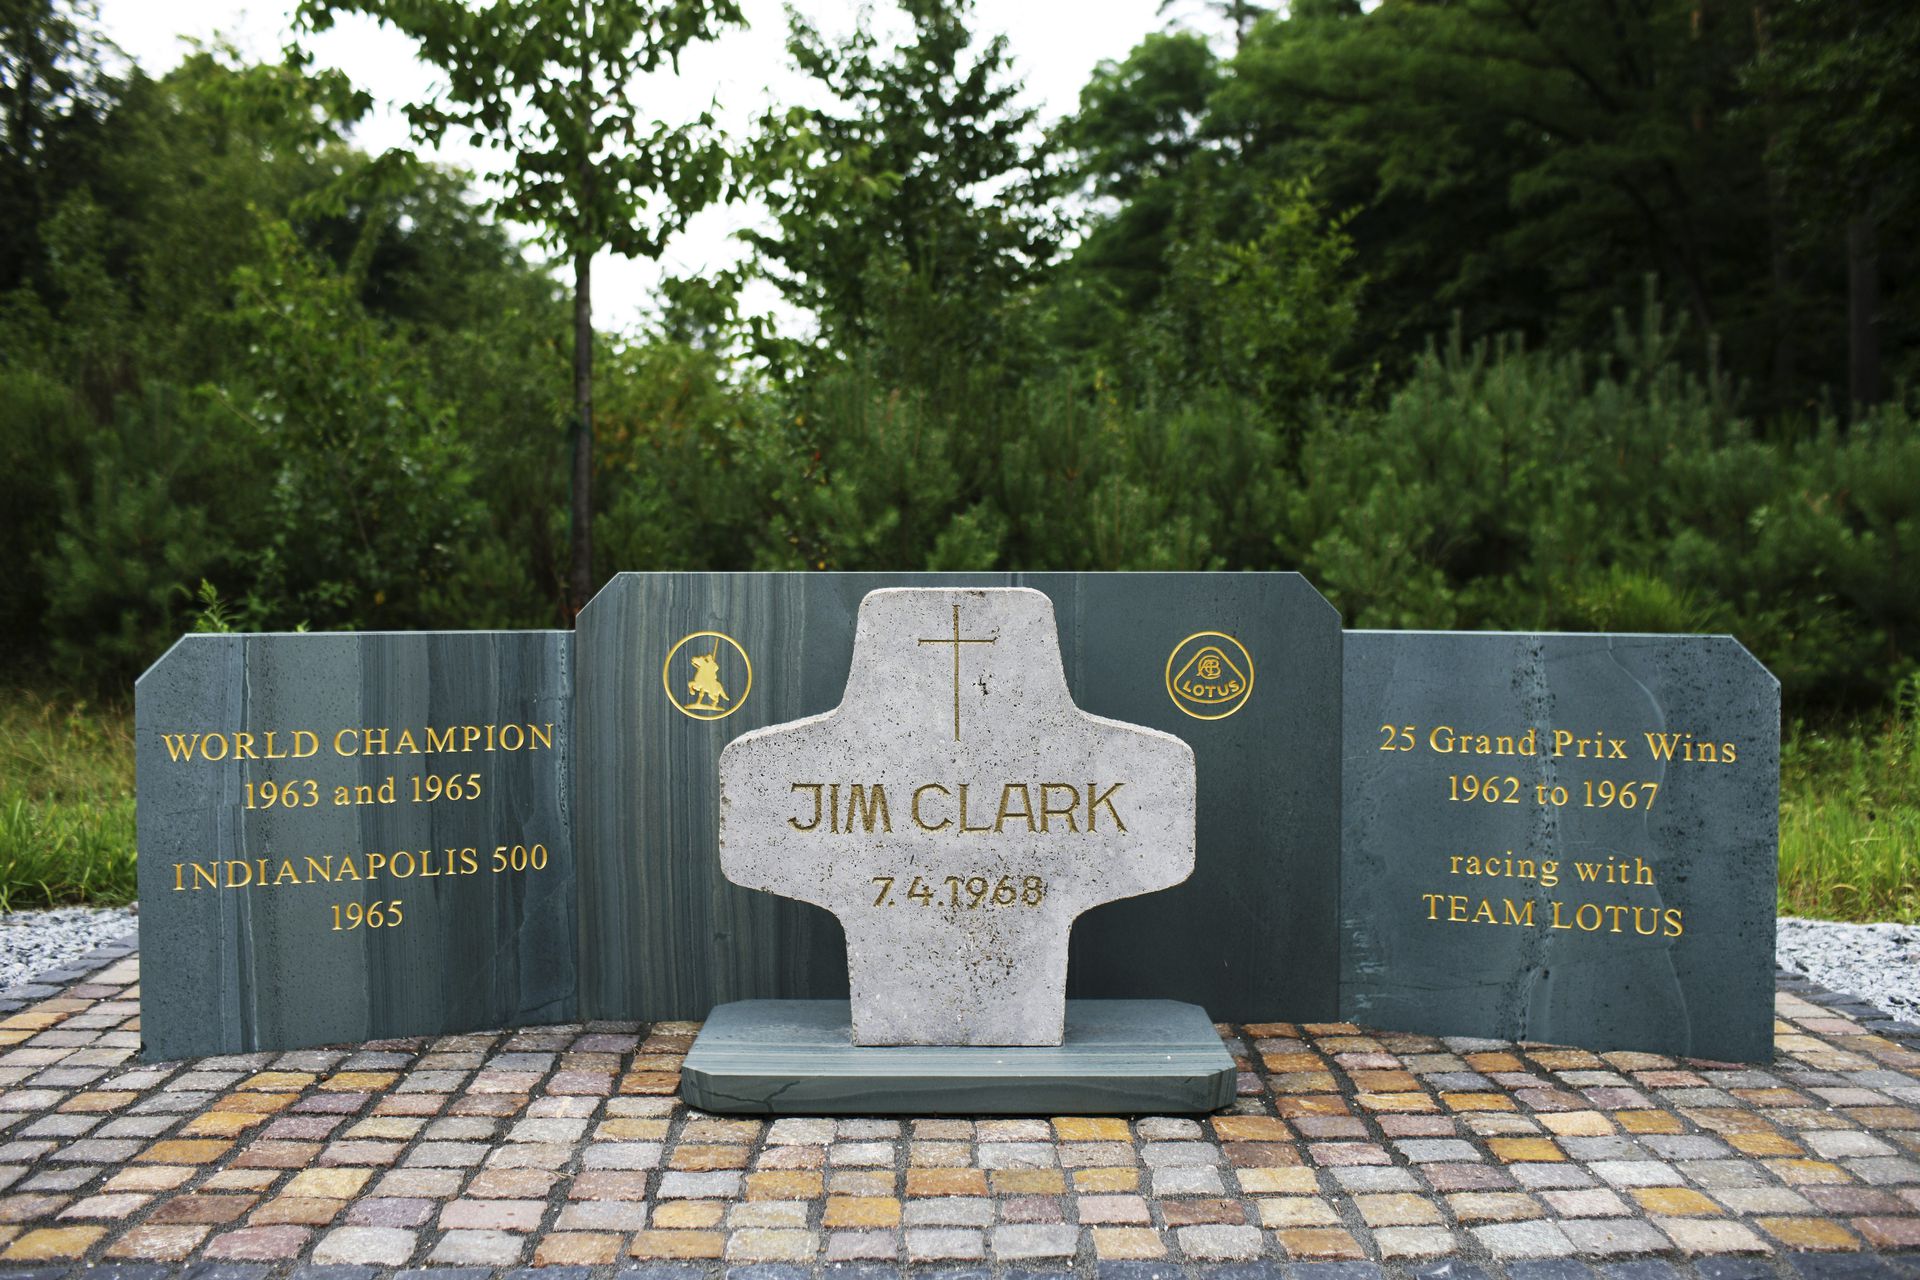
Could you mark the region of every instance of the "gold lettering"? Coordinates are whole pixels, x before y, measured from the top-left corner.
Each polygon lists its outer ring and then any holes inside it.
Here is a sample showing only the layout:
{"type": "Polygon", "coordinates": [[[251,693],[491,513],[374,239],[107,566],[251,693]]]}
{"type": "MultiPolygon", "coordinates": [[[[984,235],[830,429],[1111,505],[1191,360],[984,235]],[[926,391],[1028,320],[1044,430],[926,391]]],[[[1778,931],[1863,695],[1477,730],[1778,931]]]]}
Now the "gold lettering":
{"type": "Polygon", "coordinates": [[[319,752],[319,739],[313,731],[305,730],[296,730],[293,735],[294,743],[293,759],[311,758],[319,752]]]}
{"type": "Polygon", "coordinates": [[[942,818],[938,824],[928,824],[921,815],[921,803],[923,794],[929,791],[937,791],[944,796],[952,794],[942,784],[924,784],[914,790],[911,806],[911,812],[914,823],[923,830],[934,831],[943,829],[951,825],[952,818],[942,818]]]}
{"type": "Polygon", "coordinates": [[[333,748],[338,756],[352,756],[359,753],[359,739],[356,731],[349,728],[339,730],[333,737],[333,748]],[[355,745],[353,750],[347,750],[344,745],[344,741],[349,735],[353,736],[355,745]]]}
{"type": "Polygon", "coordinates": [[[398,740],[392,754],[413,754],[417,755],[422,753],[410,729],[402,729],[398,740]]]}
{"type": "Polygon", "coordinates": [[[233,735],[235,759],[258,759],[257,755],[253,748],[253,737],[252,733],[241,731],[233,735]]]}
{"type": "Polygon", "coordinates": [[[884,832],[891,833],[890,816],[884,786],[878,783],[872,785],[870,793],[862,784],[851,784],[848,803],[846,828],[850,833],[856,820],[862,821],[866,833],[872,834],[878,819],[884,832]]]}
{"type": "Polygon", "coordinates": [[[553,723],[548,723],[543,727],[536,725],[528,726],[535,744],[540,747],[551,749],[553,744],[552,739],[553,723]]]}
{"type": "Polygon", "coordinates": [[[1069,830],[1077,833],[1079,829],[1075,815],[1079,800],[1078,788],[1073,784],[1061,782],[1042,782],[1041,786],[1041,801],[1040,832],[1048,832],[1048,821],[1050,817],[1065,817],[1069,830]],[[1053,808],[1049,802],[1049,793],[1055,790],[1067,792],[1068,802],[1064,809],[1053,808]]]}
{"type": "Polygon", "coordinates": [[[977,827],[970,826],[967,819],[967,809],[969,789],[968,784],[962,783],[959,787],[959,801],[960,833],[982,833],[992,831],[993,827],[989,824],[983,824],[977,827]]]}
{"type": "Polygon", "coordinates": [[[1125,833],[1127,829],[1112,803],[1112,797],[1125,783],[1115,783],[1105,791],[1096,795],[1096,784],[1089,782],[1087,786],[1089,816],[1087,829],[1090,834],[1096,830],[1096,820],[1098,808],[1102,805],[1106,806],[1120,832],[1125,833]]]}
{"type": "Polygon", "coordinates": [[[997,835],[1003,830],[1004,824],[1010,817],[1023,819],[1030,834],[1036,829],[1030,793],[1025,783],[1005,783],[1003,789],[993,829],[997,835]],[[1021,800],[1021,808],[1016,811],[1009,806],[1016,791],[1021,800]]]}
{"type": "Polygon", "coordinates": [[[822,816],[822,784],[794,783],[790,785],[790,791],[799,791],[810,788],[813,792],[814,808],[812,820],[804,824],[797,819],[790,817],[787,822],[797,830],[809,831],[817,828],[822,816]]]}
{"type": "Polygon", "coordinates": [[[426,751],[431,754],[438,753],[448,753],[456,751],[454,735],[456,730],[450,727],[441,732],[429,726],[425,729],[426,751]]]}
{"type": "Polygon", "coordinates": [[[501,727],[499,733],[499,741],[501,749],[508,752],[516,752],[522,750],[526,743],[526,734],[524,728],[517,724],[509,724],[501,727]],[[509,732],[514,736],[509,740],[509,732]]]}

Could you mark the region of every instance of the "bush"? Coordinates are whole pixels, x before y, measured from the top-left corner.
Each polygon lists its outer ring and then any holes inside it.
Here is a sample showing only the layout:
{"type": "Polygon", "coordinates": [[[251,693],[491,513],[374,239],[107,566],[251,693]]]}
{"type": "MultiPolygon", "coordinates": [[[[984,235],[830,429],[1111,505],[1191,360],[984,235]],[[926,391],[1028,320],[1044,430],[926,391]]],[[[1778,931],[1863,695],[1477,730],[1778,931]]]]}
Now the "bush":
{"type": "Polygon", "coordinates": [[[1655,309],[1637,332],[1623,332],[1614,352],[1600,360],[1481,346],[1432,351],[1382,407],[1353,406],[1329,412],[1309,434],[1284,543],[1291,559],[1341,608],[1350,626],[1730,632],[1780,676],[1790,705],[1800,709],[1873,705],[1914,667],[1920,600],[1912,585],[1920,539],[1920,428],[1913,413],[1894,405],[1847,429],[1828,419],[1787,440],[1767,441],[1733,413],[1725,387],[1685,375],[1672,358],[1655,309]]]}

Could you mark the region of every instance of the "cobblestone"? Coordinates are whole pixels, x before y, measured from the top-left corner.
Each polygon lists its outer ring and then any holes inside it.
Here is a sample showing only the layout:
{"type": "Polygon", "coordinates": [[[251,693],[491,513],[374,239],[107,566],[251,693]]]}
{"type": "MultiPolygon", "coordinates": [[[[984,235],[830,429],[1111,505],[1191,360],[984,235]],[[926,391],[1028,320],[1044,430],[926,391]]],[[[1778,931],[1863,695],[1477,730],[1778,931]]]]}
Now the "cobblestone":
{"type": "Polygon", "coordinates": [[[737,1118],[691,1113],[673,1096],[693,1023],[569,1025],[162,1064],[137,1063],[138,955],[121,952],[42,983],[0,1015],[0,1277],[160,1280],[191,1267],[194,1280],[367,1280],[413,1266],[421,1280],[723,1280],[901,1280],[901,1268],[941,1280],[1029,1280],[1067,1274],[1116,1280],[1920,1280],[1920,1041],[1868,1008],[1783,978],[1777,1002],[1777,1061],[1760,1068],[1399,1033],[1340,1024],[1220,1027],[1242,1079],[1234,1107],[1213,1117],[737,1118]]]}

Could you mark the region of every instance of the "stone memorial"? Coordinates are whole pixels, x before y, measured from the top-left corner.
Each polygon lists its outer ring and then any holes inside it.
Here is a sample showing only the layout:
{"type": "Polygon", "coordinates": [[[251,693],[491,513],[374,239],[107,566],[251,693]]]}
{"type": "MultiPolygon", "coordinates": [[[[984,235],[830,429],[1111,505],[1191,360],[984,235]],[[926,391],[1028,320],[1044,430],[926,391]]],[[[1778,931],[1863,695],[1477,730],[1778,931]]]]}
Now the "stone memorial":
{"type": "Polygon", "coordinates": [[[1779,747],[1778,682],[1730,637],[1353,632],[1347,633],[1343,851],[1343,1016],[1404,1031],[1536,1041],[1741,1061],[1766,1060],[1772,1049],[1779,747]]]}
{"type": "MultiPolygon", "coordinates": [[[[139,680],[136,716],[145,1057],[290,1048],[580,1019],[712,1019],[705,1053],[751,1067],[771,1001],[783,1001],[791,1048],[830,1078],[871,1049],[900,1054],[896,1095],[941,1093],[987,1111],[1017,1076],[1031,1103],[1063,1101],[1075,1037],[1123,1056],[1161,1032],[1168,1000],[1236,1022],[1356,1020],[1385,1028],[1754,1060],[1769,1054],[1779,735],[1777,683],[1729,638],[1342,632],[1334,610],[1297,574],[657,574],[619,574],[582,614],[578,632],[187,636],[139,680]],[[730,882],[722,863],[721,754],[829,748],[803,720],[878,714],[887,733],[905,726],[908,677],[945,681],[946,734],[1017,723],[994,715],[1016,687],[1053,709],[1009,738],[996,776],[946,776],[907,749],[783,779],[784,826],[728,827],[730,882]],[[1084,756],[1106,739],[1055,732],[1111,722],[1173,736],[1193,752],[1191,874],[1130,862],[1145,792],[1084,756]],[[895,587],[960,592],[890,662],[854,676],[856,615],[869,593],[895,587]],[[966,591],[1029,588],[1050,603],[1052,647],[1040,665],[993,665],[1020,626],[967,605],[966,591]],[[962,1006],[980,1038],[1022,1045],[933,1045],[962,1006]],[[914,857],[851,856],[869,821],[914,857]],[[1079,848],[1090,860],[1043,874],[1026,863],[1079,848]],[[1043,736],[1085,777],[1040,769],[1043,736]],[[940,932],[957,896],[980,936],[940,932]],[[943,1055],[986,1054],[956,1076],[943,1055]],[[1002,968],[972,964],[989,940],[1002,968]],[[911,929],[874,926],[911,910],[911,929]]],[[[774,1087],[735,1072],[743,1099],[774,1087]]]]}
{"type": "Polygon", "coordinates": [[[149,1059],[279,1049],[570,1020],[577,1017],[574,856],[571,810],[571,634],[474,632],[453,634],[197,635],[185,637],[138,681],[135,730],[143,1036],[149,1059]]]}
{"type": "MultiPolygon", "coordinates": [[[[1063,675],[1076,704],[1089,713],[1174,734],[1194,749],[1199,780],[1196,869],[1177,887],[1092,908],[1073,927],[1068,993],[1071,997],[1164,998],[1200,1005],[1222,1020],[1332,1020],[1338,1005],[1338,812],[1341,631],[1337,614],[1297,573],[1006,574],[652,574],[616,576],[580,616],[578,651],[580,847],[605,852],[582,858],[583,1005],[601,1017],[697,1019],[721,1003],[764,998],[847,997],[847,944],[839,921],[823,908],[734,886],[722,873],[716,843],[718,761],[723,747],[746,732],[831,711],[847,691],[857,609],[869,591],[898,587],[1031,587],[1053,601],[1063,675]]],[[[977,645],[926,651],[972,657],[977,645]]]]}
{"type": "Polygon", "coordinates": [[[1050,598],[1032,588],[875,590],[861,602],[844,700],[831,712],[735,737],[720,756],[718,847],[723,873],[742,886],[812,903],[836,914],[846,929],[851,1014],[831,1002],[758,1001],[720,1007],[683,1070],[684,1095],[704,1110],[909,1112],[952,1108],[940,1076],[970,1092],[976,1110],[1210,1110],[1231,1100],[1235,1072],[1204,1010],[1168,1001],[1088,1001],[1067,1015],[1068,933],[1086,909],[1177,885],[1194,869],[1195,752],[1171,735],[1086,714],[1069,696],[1050,598]],[[847,1050],[823,1070],[820,1049],[847,1050]],[[882,1046],[941,1046],[914,1055],[882,1046]],[[989,1078],[975,1068],[984,1060],[1001,1068],[989,1078]],[[1056,1046],[1035,1058],[1020,1046],[1056,1046]]]}

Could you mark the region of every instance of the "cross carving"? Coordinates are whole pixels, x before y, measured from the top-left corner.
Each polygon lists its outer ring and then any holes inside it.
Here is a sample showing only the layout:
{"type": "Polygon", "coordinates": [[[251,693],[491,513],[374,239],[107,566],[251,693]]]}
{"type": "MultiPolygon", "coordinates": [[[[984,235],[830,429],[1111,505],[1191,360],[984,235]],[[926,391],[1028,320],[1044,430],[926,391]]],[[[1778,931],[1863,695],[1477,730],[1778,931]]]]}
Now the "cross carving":
{"type": "Polygon", "coordinates": [[[953,738],[957,743],[960,739],[960,646],[967,644],[995,644],[998,636],[984,638],[962,637],[960,633],[959,606],[956,602],[952,607],[952,638],[921,638],[916,642],[921,645],[938,644],[952,645],[953,725],[953,738]]]}

